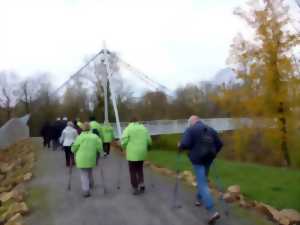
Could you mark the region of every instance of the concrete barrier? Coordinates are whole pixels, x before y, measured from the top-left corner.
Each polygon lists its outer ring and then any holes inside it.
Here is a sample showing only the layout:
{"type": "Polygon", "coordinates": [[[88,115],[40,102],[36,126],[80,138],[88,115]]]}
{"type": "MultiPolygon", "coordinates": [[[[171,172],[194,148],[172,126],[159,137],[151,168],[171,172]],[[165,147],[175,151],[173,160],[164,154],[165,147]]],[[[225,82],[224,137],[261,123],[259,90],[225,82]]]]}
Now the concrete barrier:
{"type": "Polygon", "coordinates": [[[17,142],[17,141],[29,138],[30,135],[29,128],[27,125],[27,123],[30,117],[31,116],[27,115],[26,116],[19,118],[13,118],[11,119],[3,125],[0,129],[0,149],[3,149],[17,142]]]}

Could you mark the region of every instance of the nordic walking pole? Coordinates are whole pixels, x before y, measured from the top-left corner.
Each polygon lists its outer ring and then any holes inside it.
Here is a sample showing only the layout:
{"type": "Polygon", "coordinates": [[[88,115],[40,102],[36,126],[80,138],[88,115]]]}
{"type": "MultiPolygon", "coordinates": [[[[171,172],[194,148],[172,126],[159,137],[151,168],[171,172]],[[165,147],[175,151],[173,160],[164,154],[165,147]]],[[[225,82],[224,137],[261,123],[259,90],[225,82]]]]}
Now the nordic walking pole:
{"type": "Polygon", "coordinates": [[[121,177],[122,165],[122,161],[121,163],[120,161],[119,166],[118,180],[117,183],[117,189],[120,190],[121,189],[120,185],[121,181],[121,177]]]}
{"type": "Polygon", "coordinates": [[[177,209],[182,207],[183,206],[179,203],[178,203],[179,187],[179,179],[180,171],[179,166],[181,154],[179,152],[176,159],[176,180],[174,188],[173,195],[172,208],[177,209]]]}
{"type": "Polygon", "coordinates": [[[71,189],[71,181],[72,171],[73,163],[73,159],[71,156],[70,159],[69,172],[68,185],[67,190],[70,191],[71,189]]]}
{"type": "MultiPolygon", "coordinates": [[[[121,182],[121,178],[122,164],[122,160],[123,162],[122,158],[120,161],[119,159],[119,166],[118,177],[117,184],[117,188],[119,191],[121,187],[120,186],[121,182]]],[[[120,151],[123,152],[121,145],[120,147],[120,151]]]]}
{"type": "MultiPolygon", "coordinates": [[[[151,171],[150,165],[148,169],[148,174],[150,185],[152,188],[156,188],[155,187],[153,180],[153,171],[151,171]]],[[[149,152],[151,149],[151,145],[149,148],[149,152]]],[[[144,166],[145,168],[145,163],[144,166]]]]}
{"type": "MultiPolygon", "coordinates": [[[[225,189],[220,177],[218,174],[216,166],[216,162],[213,162],[213,170],[215,175],[216,181],[216,185],[219,192],[224,193],[225,189]]],[[[229,215],[229,207],[228,203],[226,203],[223,197],[223,195],[221,195],[220,198],[220,200],[222,204],[225,214],[228,218],[229,215]]]]}
{"type": "MultiPolygon", "coordinates": [[[[238,216],[238,217],[242,224],[249,224],[249,222],[245,220],[245,218],[241,216],[236,214],[231,208],[230,204],[225,201],[223,197],[223,195],[221,195],[220,198],[221,204],[224,211],[225,216],[228,218],[232,215],[238,216]]],[[[218,172],[216,164],[216,160],[212,165],[212,168],[214,172],[216,178],[216,182],[217,190],[222,193],[226,192],[225,191],[225,187],[224,184],[221,179],[218,172]]]]}
{"type": "Polygon", "coordinates": [[[155,186],[153,180],[153,175],[151,169],[148,169],[148,173],[150,184],[151,187],[154,188],[155,188],[155,186]]]}
{"type": "MultiPolygon", "coordinates": [[[[98,163],[100,164],[100,171],[102,182],[103,187],[104,191],[104,194],[108,193],[107,192],[107,190],[105,184],[104,172],[103,169],[102,162],[98,163]]],[[[99,161],[101,161],[100,159],[99,161]]]]}

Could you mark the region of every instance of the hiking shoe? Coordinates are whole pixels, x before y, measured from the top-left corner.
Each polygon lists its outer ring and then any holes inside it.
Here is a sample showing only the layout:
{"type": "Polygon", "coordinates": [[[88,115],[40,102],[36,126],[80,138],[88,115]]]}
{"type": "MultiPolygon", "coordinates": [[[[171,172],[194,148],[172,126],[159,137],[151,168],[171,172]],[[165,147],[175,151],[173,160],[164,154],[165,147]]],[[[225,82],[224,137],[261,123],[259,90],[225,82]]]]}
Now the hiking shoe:
{"type": "Polygon", "coordinates": [[[140,193],[140,191],[136,188],[134,189],[133,190],[132,194],[135,195],[139,195],[140,193]]]}
{"type": "Polygon", "coordinates": [[[145,187],[143,184],[142,187],[141,185],[139,189],[140,193],[145,193],[146,188],[145,187]]]}
{"type": "Polygon", "coordinates": [[[220,219],[221,216],[220,215],[218,212],[216,212],[209,218],[208,223],[210,225],[214,225],[217,220],[220,219]]]}
{"type": "Polygon", "coordinates": [[[83,193],[83,197],[86,198],[90,197],[91,195],[89,191],[83,193]]]}
{"type": "Polygon", "coordinates": [[[199,201],[196,201],[194,205],[197,207],[201,207],[202,205],[203,204],[199,201]]]}

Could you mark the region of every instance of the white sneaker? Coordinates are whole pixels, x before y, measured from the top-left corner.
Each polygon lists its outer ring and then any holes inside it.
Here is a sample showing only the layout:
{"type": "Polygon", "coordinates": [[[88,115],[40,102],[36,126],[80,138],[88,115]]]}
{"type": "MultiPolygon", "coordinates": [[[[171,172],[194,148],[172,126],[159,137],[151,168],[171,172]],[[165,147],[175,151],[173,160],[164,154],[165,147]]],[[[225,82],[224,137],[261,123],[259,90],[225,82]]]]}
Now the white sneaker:
{"type": "Polygon", "coordinates": [[[203,204],[199,201],[196,201],[195,204],[196,207],[201,207],[202,205],[203,204]]]}

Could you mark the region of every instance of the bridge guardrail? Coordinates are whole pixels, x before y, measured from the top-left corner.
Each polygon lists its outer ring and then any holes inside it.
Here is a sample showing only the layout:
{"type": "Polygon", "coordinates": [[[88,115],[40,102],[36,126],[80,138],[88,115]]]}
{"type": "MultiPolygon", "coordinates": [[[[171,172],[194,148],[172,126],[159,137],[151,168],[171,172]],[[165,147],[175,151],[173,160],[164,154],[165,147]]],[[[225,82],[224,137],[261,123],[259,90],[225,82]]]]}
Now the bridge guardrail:
{"type": "MultiPolygon", "coordinates": [[[[151,135],[172,134],[179,134],[183,133],[186,129],[187,128],[188,120],[186,119],[181,119],[177,120],[162,120],[144,121],[140,122],[142,123],[148,128],[151,135]]],[[[247,118],[214,118],[212,119],[202,119],[203,122],[217,130],[219,132],[231,131],[246,126],[251,126],[254,122],[254,120],[247,118]]],[[[121,125],[123,131],[129,123],[130,122],[121,122],[121,125]]],[[[115,134],[117,133],[116,130],[116,124],[112,123],[113,126],[115,130],[115,134]]]]}

